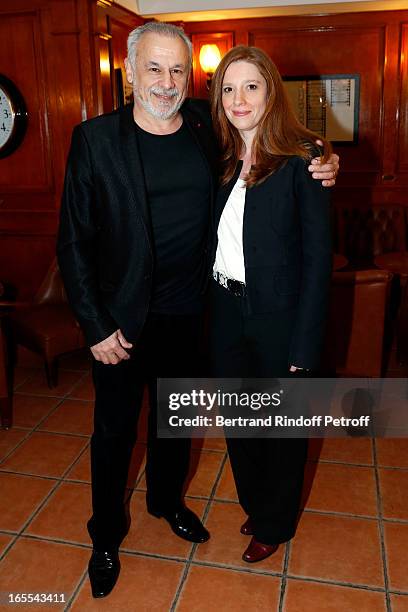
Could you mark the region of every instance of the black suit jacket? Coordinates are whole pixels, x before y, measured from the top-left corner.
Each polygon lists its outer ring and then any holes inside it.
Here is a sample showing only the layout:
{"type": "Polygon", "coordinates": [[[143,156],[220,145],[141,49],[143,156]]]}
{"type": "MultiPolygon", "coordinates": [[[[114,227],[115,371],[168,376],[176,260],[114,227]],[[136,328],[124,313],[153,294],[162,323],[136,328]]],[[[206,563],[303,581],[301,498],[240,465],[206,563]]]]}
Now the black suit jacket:
{"type": "MultiPolygon", "coordinates": [[[[307,169],[307,164],[301,157],[292,157],[283,167],[258,186],[247,189],[244,214],[243,245],[247,293],[251,314],[276,313],[277,318],[290,308],[296,308],[296,318],[289,355],[290,364],[306,368],[317,368],[323,339],[332,267],[330,189],[322,187],[321,181],[313,179],[307,169]]],[[[242,166],[240,161],[235,175],[230,182],[219,190],[215,210],[214,234],[230,193],[238,177],[242,166]]],[[[213,248],[213,260],[216,252],[217,240],[213,248]]]]}
{"type": "MultiPolygon", "coordinates": [[[[68,160],[62,201],[57,249],[58,261],[70,303],[90,345],[94,345],[120,328],[129,342],[137,339],[145,321],[151,294],[154,263],[150,214],[133,116],[133,107],[129,105],[112,113],[100,116],[74,127],[68,160]]],[[[215,185],[216,146],[207,102],[199,100],[186,100],[181,110],[184,120],[199,146],[207,165],[211,186],[215,185]]],[[[212,203],[213,192],[210,188],[209,198],[212,203]]]]}

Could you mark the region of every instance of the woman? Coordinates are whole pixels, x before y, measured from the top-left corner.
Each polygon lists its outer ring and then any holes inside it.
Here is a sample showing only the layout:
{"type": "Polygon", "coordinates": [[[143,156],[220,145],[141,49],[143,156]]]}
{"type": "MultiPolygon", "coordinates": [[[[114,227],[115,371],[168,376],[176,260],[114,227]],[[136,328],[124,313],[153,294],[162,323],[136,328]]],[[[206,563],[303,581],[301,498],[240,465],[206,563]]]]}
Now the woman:
{"type": "MultiPolygon", "coordinates": [[[[213,320],[211,336],[213,369],[216,377],[280,377],[317,367],[323,337],[331,270],[331,240],[329,191],[310,176],[307,167],[316,152],[316,135],[300,124],[290,106],[277,68],[266,54],[258,48],[239,46],[229,51],[222,60],[213,78],[211,96],[213,121],[222,147],[224,165],[215,218],[217,240],[215,245],[212,290],[213,320]]],[[[227,444],[240,503],[249,517],[241,528],[242,533],[253,536],[242,558],[248,562],[260,561],[276,551],[279,544],[292,538],[296,530],[307,450],[307,439],[229,439],[227,444]]],[[[330,144],[322,138],[324,162],[331,154],[330,144]]]]}

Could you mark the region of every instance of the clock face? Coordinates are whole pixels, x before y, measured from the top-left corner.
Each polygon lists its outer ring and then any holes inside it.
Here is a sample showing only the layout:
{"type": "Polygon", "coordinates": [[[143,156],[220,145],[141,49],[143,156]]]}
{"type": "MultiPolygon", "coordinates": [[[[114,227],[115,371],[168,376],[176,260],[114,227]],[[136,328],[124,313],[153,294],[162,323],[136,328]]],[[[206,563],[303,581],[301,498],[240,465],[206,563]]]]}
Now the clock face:
{"type": "Polygon", "coordinates": [[[0,158],[3,158],[13,153],[21,143],[24,137],[27,126],[27,112],[24,100],[19,90],[9,78],[4,75],[0,74],[0,158]]]}
{"type": "Polygon", "coordinates": [[[5,90],[0,86],[0,149],[3,148],[12,136],[15,124],[15,113],[12,102],[9,96],[5,90]]]}

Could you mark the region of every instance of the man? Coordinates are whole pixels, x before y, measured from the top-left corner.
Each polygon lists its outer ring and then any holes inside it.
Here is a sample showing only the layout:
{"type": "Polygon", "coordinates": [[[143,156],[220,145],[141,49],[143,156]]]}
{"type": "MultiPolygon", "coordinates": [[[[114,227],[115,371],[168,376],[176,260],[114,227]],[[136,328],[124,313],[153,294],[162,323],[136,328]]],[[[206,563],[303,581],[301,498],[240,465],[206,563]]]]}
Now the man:
{"type": "MultiPolygon", "coordinates": [[[[91,442],[92,488],[93,513],[88,526],[94,549],[88,566],[93,597],[105,597],[115,585],[120,569],[118,549],[128,530],[124,504],[127,476],[145,384],[149,385],[150,405],[146,467],[147,509],[153,516],[165,518],[176,535],[192,542],[205,542],[210,536],[195,514],[183,505],[183,488],[189,465],[190,441],[158,439],[156,435],[156,377],[192,377],[198,374],[198,343],[201,326],[202,296],[208,269],[209,218],[216,181],[216,148],[207,104],[203,101],[185,100],[191,66],[191,42],[181,30],[171,25],[152,22],[135,29],[128,38],[128,57],[125,61],[127,79],[133,85],[134,105],[85,122],[74,129],[65,182],[58,242],[58,259],[70,302],[83,329],[94,357],[93,374],[96,395],[94,431],[91,442]]],[[[336,162],[320,168],[319,178],[332,179],[337,168],[336,162]]]]}

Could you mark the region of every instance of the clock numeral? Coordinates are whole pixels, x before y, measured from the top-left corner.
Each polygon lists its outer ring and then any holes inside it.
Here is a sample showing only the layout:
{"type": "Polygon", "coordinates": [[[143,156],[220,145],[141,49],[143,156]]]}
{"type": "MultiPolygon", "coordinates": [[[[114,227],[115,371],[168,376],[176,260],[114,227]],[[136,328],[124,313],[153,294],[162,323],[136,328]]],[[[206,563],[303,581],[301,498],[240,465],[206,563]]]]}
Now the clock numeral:
{"type": "Polygon", "coordinates": [[[11,80],[4,75],[0,73],[0,161],[14,152],[21,143],[25,135],[27,127],[27,112],[24,100],[21,93],[11,80]]]}

